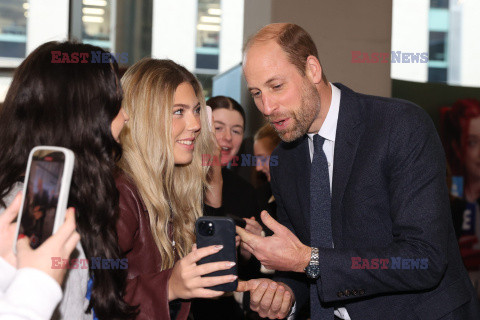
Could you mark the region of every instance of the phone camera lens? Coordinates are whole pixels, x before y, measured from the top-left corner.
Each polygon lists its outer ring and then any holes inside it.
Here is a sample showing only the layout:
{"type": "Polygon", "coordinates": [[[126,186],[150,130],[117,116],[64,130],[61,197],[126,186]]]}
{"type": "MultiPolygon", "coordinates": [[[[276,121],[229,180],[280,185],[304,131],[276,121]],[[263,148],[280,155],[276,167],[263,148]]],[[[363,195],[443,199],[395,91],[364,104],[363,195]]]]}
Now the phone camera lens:
{"type": "Polygon", "coordinates": [[[199,224],[199,233],[203,236],[213,236],[215,232],[215,230],[214,225],[212,221],[201,221],[199,224]]]}

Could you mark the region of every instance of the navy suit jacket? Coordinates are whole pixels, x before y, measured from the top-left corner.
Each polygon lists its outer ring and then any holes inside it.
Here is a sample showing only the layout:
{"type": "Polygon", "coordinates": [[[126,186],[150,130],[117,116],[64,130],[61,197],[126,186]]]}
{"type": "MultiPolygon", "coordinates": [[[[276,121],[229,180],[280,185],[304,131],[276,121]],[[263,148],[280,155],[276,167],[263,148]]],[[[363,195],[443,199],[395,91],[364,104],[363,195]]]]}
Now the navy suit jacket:
{"type": "MultiPolygon", "coordinates": [[[[446,179],[445,155],[435,128],[429,116],[419,107],[407,101],[359,94],[340,84],[335,84],[341,91],[341,97],[335,144],[332,191],[331,219],[334,248],[320,248],[320,278],[310,284],[318,286],[319,298],[323,306],[345,307],[352,319],[480,319],[480,307],[461,259],[452,223],[446,179]]],[[[309,188],[310,160],[307,135],[293,142],[280,144],[272,154],[278,156],[278,166],[271,167],[271,185],[277,204],[277,215],[279,222],[288,227],[305,245],[310,245],[310,195],[309,188]]],[[[293,289],[299,307],[309,299],[309,282],[304,274],[280,273],[277,280],[285,282],[293,289]]]]}

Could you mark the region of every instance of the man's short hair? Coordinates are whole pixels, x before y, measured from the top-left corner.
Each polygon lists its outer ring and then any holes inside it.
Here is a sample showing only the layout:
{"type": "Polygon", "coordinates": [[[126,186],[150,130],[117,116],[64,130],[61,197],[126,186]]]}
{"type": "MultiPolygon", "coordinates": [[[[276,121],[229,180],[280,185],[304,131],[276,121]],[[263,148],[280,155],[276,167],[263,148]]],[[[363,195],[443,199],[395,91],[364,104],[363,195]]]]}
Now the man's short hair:
{"type": "MultiPolygon", "coordinates": [[[[244,47],[244,56],[250,47],[259,42],[265,42],[271,40],[275,40],[277,43],[287,55],[288,59],[299,71],[302,76],[305,76],[307,58],[311,55],[315,57],[320,61],[315,43],[306,30],[295,24],[289,23],[274,23],[266,26],[259,30],[257,33],[250,37],[244,47]]],[[[322,79],[326,84],[327,80],[322,65],[322,79]]]]}

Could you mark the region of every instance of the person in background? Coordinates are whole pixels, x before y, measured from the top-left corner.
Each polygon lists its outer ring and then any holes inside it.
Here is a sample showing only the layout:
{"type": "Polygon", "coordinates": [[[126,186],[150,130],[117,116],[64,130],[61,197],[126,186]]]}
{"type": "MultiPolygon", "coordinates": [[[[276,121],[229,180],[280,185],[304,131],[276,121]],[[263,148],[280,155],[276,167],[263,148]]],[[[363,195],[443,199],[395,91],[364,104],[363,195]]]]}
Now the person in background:
{"type": "Polygon", "coordinates": [[[442,109],[443,128],[443,142],[451,172],[451,201],[452,215],[463,261],[480,299],[480,203],[480,101],[473,99],[458,100],[451,108],[442,109]]]}
{"type": "MultiPolygon", "coordinates": [[[[237,155],[244,137],[245,123],[245,112],[239,103],[230,97],[217,96],[209,99],[206,104],[212,107],[216,140],[221,150],[219,159],[213,159],[213,163],[218,162],[222,165],[221,173],[223,181],[222,198],[222,210],[218,212],[223,216],[231,217],[235,220],[245,220],[246,228],[256,234],[260,235],[262,230],[260,225],[257,221],[259,211],[255,191],[252,185],[228,168],[243,165],[252,166],[253,155],[237,155]]],[[[195,299],[192,304],[192,314],[196,320],[235,319],[244,319],[244,314],[239,305],[235,300],[232,294],[228,294],[216,300],[195,299]]],[[[243,279],[250,279],[258,274],[260,267],[259,262],[247,251],[240,248],[239,260],[239,277],[243,279]]]]}
{"type": "Polygon", "coordinates": [[[197,297],[211,298],[220,296],[224,293],[205,288],[234,281],[237,276],[201,277],[211,272],[230,269],[234,262],[221,262],[202,265],[196,264],[200,259],[221,250],[221,246],[212,246],[196,250],[195,244],[195,220],[207,211],[214,211],[221,203],[221,182],[220,167],[202,166],[202,155],[218,153],[213,134],[208,128],[207,112],[201,86],[196,77],[183,67],[170,60],[159,60],[147,58],[138,62],[126,71],[121,81],[126,95],[122,106],[130,116],[130,120],[120,138],[124,151],[124,156],[118,164],[120,170],[116,178],[116,184],[120,194],[120,218],[117,225],[120,246],[129,260],[128,281],[125,299],[132,304],[139,305],[138,319],[169,319],[184,320],[188,317],[190,306],[189,299],[197,297]],[[204,202],[212,206],[203,206],[204,202]]]}
{"type": "Polygon", "coordinates": [[[21,205],[22,197],[20,192],[0,217],[0,319],[19,320],[45,320],[50,319],[56,306],[62,298],[61,286],[66,272],[64,268],[52,268],[51,257],[59,257],[67,260],[81,238],[75,230],[75,217],[73,207],[67,210],[64,224],[36,250],[31,250],[28,238],[19,239],[17,243],[17,254],[13,254],[13,242],[15,238],[16,223],[12,223],[16,218],[21,205]]]}
{"type": "MultiPolygon", "coordinates": [[[[274,128],[269,124],[264,124],[256,133],[254,137],[254,153],[256,157],[256,168],[257,172],[262,173],[268,181],[256,189],[258,201],[260,206],[260,210],[266,210],[272,217],[276,218],[276,206],[275,199],[272,193],[270,183],[271,178],[270,175],[270,165],[274,166],[278,164],[278,158],[271,158],[271,155],[281,140],[274,128]]],[[[271,231],[264,227],[265,231],[269,236],[271,231]]]]}
{"type": "MultiPolygon", "coordinates": [[[[0,207],[22,186],[30,150],[35,146],[48,145],[64,147],[74,151],[75,161],[69,196],[68,205],[75,208],[76,222],[81,240],[71,258],[90,260],[94,258],[119,260],[123,257],[117,241],[116,224],[118,213],[118,195],[112,171],[116,161],[121,155],[121,147],[118,142],[118,136],[128,118],[121,108],[122,90],[118,76],[118,66],[113,58],[107,63],[93,63],[88,60],[84,63],[52,63],[52,52],[60,52],[64,55],[90,55],[92,51],[101,52],[108,57],[109,53],[96,46],[69,42],[48,42],[35,49],[17,68],[0,114],[0,150],[5,150],[0,155],[0,207]]],[[[126,269],[79,268],[67,270],[67,279],[63,285],[64,295],[52,319],[122,319],[134,317],[136,312],[134,307],[128,305],[122,298],[126,282],[126,269]]]]}

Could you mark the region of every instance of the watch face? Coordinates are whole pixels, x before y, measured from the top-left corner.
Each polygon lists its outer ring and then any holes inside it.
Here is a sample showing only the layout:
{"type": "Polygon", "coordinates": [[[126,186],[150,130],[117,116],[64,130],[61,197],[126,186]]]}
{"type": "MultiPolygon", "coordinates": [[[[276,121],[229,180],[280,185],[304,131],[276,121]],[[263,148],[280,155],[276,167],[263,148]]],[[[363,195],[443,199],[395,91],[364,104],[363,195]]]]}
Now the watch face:
{"type": "Polygon", "coordinates": [[[307,277],[311,279],[317,279],[320,275],[320,269],[319,265],[308,265],[305,270],[306,272],[307,277]]]}

